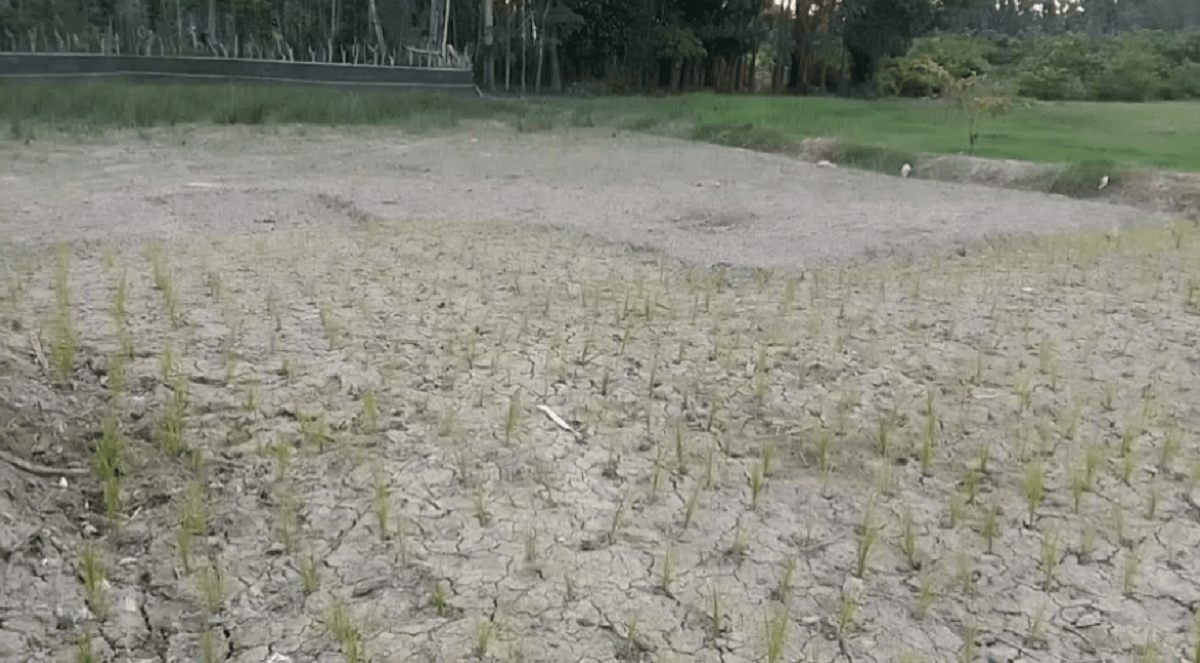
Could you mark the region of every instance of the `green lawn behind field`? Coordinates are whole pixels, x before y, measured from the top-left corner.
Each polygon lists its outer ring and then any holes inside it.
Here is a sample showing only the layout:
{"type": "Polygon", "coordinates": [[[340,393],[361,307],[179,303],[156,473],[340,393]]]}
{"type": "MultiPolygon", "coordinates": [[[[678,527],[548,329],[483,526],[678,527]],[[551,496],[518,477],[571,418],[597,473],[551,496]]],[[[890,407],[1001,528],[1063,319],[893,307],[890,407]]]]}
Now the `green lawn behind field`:
{"type": "MultiPolygon", "coordinates": [[[[983,119],[978,126],[979,140],[975,152],[977,156],[1039,162],[1111,161],[1119,166],[1200,171],[1200,101],[1145,103],[1054,103],[1038,102],[1016,107],[1006,116],[983,119]]],[[[787,139],[817,136],[837,137],[845,143],[915,153],[965,153],[969,148],[967,122],[962,113],[940,102],[900,100],[866,101],[819,97],[754,97],[699,94],[685,97],[688,112],[703,126],[731,128],[753,125],[760,135],[776,134],[787,139]]]]}
{"type": "MultiPolygon", "coordinates": [[[[230,84],[161,85],[106,81],[98,82],[0,82],[0,115],[13,139],[29,139],[45,128],[67,131],[158,126],[194,122],[229,124],[303,123],[330,125],[394,125],[413,132],[450,129],[465,119],[495,119],[525,131],[539,131],[565,126],[599,126],[680,136],[734,145],[768,148],[806,137],[837,137],[843,144],[871,152],[871,163],[907,159],[919,153],[965,153],[969,148],[967,121],[959,111],[939,102],[904,100],[863,101],[821,97],[734,96],[705,93],[666,98],[630,97],[511,99],[481,99],[417,93],[347,92],[329,88],[230,84]]],[[[1124,168],[1154,168],[1200,172],[1200,102],[1120,103],[1021,103],[1006,116],[982,119],[975,154],[985,157],[1060,163],[1103,162],[1124,168]]]]}

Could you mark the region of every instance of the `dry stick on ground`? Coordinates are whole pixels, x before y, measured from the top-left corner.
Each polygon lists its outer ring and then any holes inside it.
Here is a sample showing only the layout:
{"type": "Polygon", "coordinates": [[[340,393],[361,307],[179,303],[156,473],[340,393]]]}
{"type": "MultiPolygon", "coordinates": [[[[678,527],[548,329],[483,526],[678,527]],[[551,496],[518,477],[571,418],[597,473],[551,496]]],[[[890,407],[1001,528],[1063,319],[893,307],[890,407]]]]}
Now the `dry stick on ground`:
{"type": "Polygon", "coordinates": [[[0,460],[5,462],[20,470],[39,476],[47,476],[51,477],[55,476],[68,475],[76,476],[88,474],[89,470],[81,468],[55,468],[37,464],[26,461],[4,450],[0,450],[0,460]]]}

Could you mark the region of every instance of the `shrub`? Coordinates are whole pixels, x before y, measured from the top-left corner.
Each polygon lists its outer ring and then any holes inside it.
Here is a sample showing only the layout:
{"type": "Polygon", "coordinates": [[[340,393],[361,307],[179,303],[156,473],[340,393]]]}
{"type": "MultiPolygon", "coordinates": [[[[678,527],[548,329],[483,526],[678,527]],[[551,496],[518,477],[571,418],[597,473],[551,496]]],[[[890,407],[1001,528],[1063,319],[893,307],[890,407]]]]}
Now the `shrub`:
{"type": "Polygon", "coordinates": [[[964,35],[940,35],[916,40],[907,55],[913,57],[926,56],[941,67],[953,78],[965,78],[986,73],[991,67],[989,60],[997,49],[996,45],[986,39],[964,35]]]}
{"type": "Polygon", "coordinates": [[[1108,44],[1107,62],[1102,75],[1098,77],[1095,86],[1095,96],[1101,100],[1124,101],[1140,101],[1159,98],[1170,71],[1167,60],[1163,57],[1152,36],[1143,34],[1130,34],[1114,40],[1108,44]]]}
{"type": "Polygon", "coordinates": [[[1084,35],[1068,34],[1039,38],[1034,41],[1032,52],[1020,62],[1017,84],[1017,94],[1044,99],[1094,99],[1093,83],[1105,70],[1105,59],[1098,45],[1084,35]]]}
{"type": "Polygon", "coordinates": [[[922,97],[940,94],[948,82],[948,73],[928,56],[904,56],[895,58],[888,58],[882,61],[875,77],[878,92],[885,96],[922,97]]]}
{"type": "Polygon", "coordinates": [[[1176,67],[1171,71],[1167,80],[1162,87],[1162,96],[1166,99],[1179,99],[1200,98],[1200,62],[1189,62],[1176,67]]]}

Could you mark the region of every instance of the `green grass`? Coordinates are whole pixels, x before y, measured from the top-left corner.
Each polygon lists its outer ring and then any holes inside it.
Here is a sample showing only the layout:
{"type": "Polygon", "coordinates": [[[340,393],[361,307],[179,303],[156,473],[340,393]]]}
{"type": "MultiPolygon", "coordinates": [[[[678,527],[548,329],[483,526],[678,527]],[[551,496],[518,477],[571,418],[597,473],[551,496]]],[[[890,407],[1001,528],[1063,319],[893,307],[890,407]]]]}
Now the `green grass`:
{"type": "Polygon", "coordinates": [[[355,125],[402,124],[411,130],[452,128],[459,120],[521,114],[524,109],[516,102],[452,97],[444,94],[371,92],[347,92],[329,88],[290,86],[260,86],[237,84],[156,85],[119,81],[100,82],[0,82],[0,114],[9,123],[13,136],[27,133],[24,128],[34,122],[65,130],[146,127],[196,122],[227,124],[302,123],[328,125],[355,125]]]}
{"type": "MultiPolygon", "coordinates": [[[[1200,139],[1200,102],[1127,103],[1032,103],[1027,107],[1015,106],[1009,115],[983,119],[979,126],[980,137],[976,152],[978,156],[1048,163],[1111,161],[1122,167],[1147,167],[1200,172],[1200,139]]],[[[905,152],[950,153],[967,152],[967,123],[961,113],[941,102],[891,99],[868,101],[821,97],[726,96],[705,93],[685,96],[686,112],[698,122],[700,138],[726,131],[748,135],[750,147],[768,135],[780,139],[825,136],[836,137],[848,144],[905,152]]]]}
{"type": "MultiPolygon", "coordinates": [[[[348,92],[329,88],[232,84],[161,85],[111,81],[103,82],[0,82],[0,121],[8,122],[12,140],[35,138],[40,128],[69,131],[175,125],[179,123],[249,124],[294,123],[321,125],[390,125],[416,133],[450,129],[463,120],[491,119],[503,122],[524,133],[571,127],[599,127],[678,136],[721,144],[766,149],[781,148],[803,137],[837,137],[843,144],[842,164],[891,172],[920,153],[961,153],[968,149],[966,118],[952,107],[937,101],[891,99],[869,101],[822,97],[737,96],[700,93],[668,98],[632,97],[513,99],[483,99],[422,93],[348,92]]],[[[1200,113],[1200,101],[1145,103],[1018,103],[1007,116],[983,118],[978,126],[978,156],[1048,163],[1101,163],[1118,167],[1200,171],[1200,113]]]]}

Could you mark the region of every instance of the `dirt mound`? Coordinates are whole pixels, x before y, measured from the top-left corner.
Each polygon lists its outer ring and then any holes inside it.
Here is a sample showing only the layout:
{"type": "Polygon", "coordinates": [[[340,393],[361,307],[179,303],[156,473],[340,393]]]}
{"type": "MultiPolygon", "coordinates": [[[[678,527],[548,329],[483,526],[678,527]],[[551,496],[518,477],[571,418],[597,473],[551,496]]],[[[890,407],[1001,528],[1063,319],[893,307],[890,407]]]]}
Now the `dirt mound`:
{"type": "MultiPolygon", "coordinates": [[[[858,165],[892,174],[900,174],[896,163],[909,162],[914,168],[913,177],[942,182],[979,184],[991,187],[1068,195],[1074,198],[1107,201],[1189,219],[1200,219],[1200,174],[1149,170],[1126,170],[1106,167],[1101,164],[1047,164],[1004,159],[989,159],[964,155],[908,155],[892,154],[885,150],[875,150],[881,155],[873,161],[858,165]]],[[[837,164],[845,163],[856,155],[848,155],[848,148],[835,138],[810,138],[802,141],[793,153],[811,162],[825,160],[837,164]]]]}

